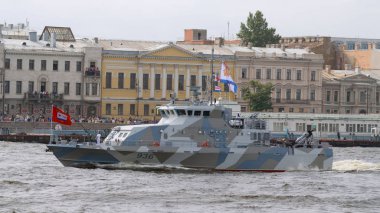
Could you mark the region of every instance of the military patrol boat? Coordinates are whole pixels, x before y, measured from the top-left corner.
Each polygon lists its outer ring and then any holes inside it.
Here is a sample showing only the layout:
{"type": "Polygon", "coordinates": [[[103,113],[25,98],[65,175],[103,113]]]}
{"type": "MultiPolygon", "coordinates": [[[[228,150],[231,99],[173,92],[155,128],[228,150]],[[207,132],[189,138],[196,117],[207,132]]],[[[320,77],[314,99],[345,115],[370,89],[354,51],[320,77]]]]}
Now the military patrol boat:
{"type": "Polygon", "coordinates": [[[303,136],[294,143],[281,143],[271,144],[270,139],[270,133],[266,128],[265,121],[259,120],[254,113],[249,117],[233,117],[231,109],[217,104],[210,104],[194,103],[186,106],[170,104],[156,108],[163,118],[156,124],[115,126],[101,144],[89,143],[79,143],[73,142],[67,143],[49,144],[48,147],[64,166],[81,167],[91,165],[97,165],[127,163],[147,165],[156,165],[230,171],[247,171],[280,172],[290,170],[307,170],[311,169],[324,170],[331,170],[333,154],[331,147],[326,143],[320,143],[312,139],[311,133],[303,136]]]}

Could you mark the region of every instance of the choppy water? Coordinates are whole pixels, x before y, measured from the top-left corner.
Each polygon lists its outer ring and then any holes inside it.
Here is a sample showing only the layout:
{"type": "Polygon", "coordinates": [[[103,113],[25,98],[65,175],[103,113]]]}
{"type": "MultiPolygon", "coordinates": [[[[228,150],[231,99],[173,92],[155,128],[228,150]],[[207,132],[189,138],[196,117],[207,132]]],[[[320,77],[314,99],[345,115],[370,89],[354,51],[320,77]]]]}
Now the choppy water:
{"type": "Polygon", "coordinates": [[[117,169],[82,169],[63,167],[51,152],[45,152],[45,146],[41,144],[31,144],[0,142],[0,212],[158,212],[380,212],[380,148],[334,148],[334,157],[333,171],[321,172],[317,171],[273,173],[231,172],[207,172],[185,169],[168,168],[124,167],[117,169]]]}

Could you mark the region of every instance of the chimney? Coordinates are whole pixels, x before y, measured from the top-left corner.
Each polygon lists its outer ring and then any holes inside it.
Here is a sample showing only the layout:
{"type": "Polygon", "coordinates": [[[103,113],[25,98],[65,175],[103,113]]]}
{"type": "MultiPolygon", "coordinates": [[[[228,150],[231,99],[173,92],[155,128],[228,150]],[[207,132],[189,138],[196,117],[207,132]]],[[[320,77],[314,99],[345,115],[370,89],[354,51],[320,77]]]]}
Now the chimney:
{"type": "Polygon", "coordinates": [[[98,43],[98,37],[95,37],[94,40],[97,45],[98,43]]]}
{"type": "Polygon", "coordinates": [[[345,70],[351,70],[351,64],[345,64],[344,67],[345,70]]]}
{"type": "Polygon", "coordinates": [[[360,74],[361,73],[360,70],[359,66],[355,66],[355,74],[360,74]]]}
{"type": "Polygon", "coordinates": [[[29,33],[29,40],[33,42],[37,42],[37,32],[33,31],[32,31],[30,32],[29,33]]]}
{"type": "Polygon", "coordinates": [[[325,65],[325,71],[327,71],[327,73],[331,74],[331,65],[325,65]]]}
{"type": "Polygon", "coordinates": [[[53,32],[51,34],[51,47],[56,48],[56,34],[57,33],[53,32]]]}
{"type": "Polygon", "coordinates": [[[246,46],[250,49],[252,49],[253,45],[252,42],[248,42],[248,46],[246,46]]]}
{"type": "Polygon", "coordinates": [[[43,41],[49,41],[49,34],[46,30],[43,34],[43,41]]]}

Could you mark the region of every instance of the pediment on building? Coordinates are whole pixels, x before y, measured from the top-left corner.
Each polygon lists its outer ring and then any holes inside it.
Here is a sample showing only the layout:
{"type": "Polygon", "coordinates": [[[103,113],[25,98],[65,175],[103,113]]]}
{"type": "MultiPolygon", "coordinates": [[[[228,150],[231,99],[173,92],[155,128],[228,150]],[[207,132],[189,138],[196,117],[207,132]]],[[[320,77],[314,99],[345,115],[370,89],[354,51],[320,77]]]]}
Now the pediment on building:
{"type": "Polygon", "coordinates": [[[201,57],[197,54],[189,51],[174,44],[169,44],[165,46],[145,53],[140,55],[141,58],[148,57],[169,57],[188,58],[197,58],[201,57]]]}
{"type": "Polygon", "coordinates": [[[354,75],[350,76],[340,79],[340,81],[344,81],[357,82],[376,82],[377,80],[373,78],[363,74],[356,74],[358,75],[354,75]]]}

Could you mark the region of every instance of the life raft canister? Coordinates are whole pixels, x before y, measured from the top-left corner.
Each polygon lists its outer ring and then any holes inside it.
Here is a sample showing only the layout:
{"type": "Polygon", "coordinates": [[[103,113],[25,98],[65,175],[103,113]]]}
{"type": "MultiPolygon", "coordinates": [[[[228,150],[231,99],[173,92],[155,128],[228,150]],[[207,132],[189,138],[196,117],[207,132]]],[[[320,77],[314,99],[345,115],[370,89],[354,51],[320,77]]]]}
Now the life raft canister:
{"type": "Polygon", "coordinates": [[[160,147],[160,143],[158,141],[154,141],[152,144],[152,146],[158,147],[159,145],[160,147]]]}
{"type": "Polygon", "coordinates": [[[201,143],[201,147],[209,147],[209,145],[208,141],[204,141],[201,143]]]}

